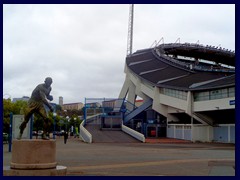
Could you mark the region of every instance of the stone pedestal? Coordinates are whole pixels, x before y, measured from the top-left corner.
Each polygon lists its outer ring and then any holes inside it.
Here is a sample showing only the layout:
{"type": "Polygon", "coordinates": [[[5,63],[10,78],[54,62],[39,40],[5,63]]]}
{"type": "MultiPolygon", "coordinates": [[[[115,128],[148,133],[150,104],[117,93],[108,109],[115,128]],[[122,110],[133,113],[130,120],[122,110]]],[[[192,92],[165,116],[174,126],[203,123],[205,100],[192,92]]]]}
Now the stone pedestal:
{"type": "Polygon", "coordinates": [[[12,145],[12,161],[11,159],[10,167],[4,167],[3,171],[4,171],[3,175],[10,176],[53,176],[61,176],[66,175],[67,171],[67,168],[63,166],[58,166],[56,160],[56,141],[54,140],[46,140],[38,139],[34,140],[30,139],[32,140],[13,140],[12,145]]]}

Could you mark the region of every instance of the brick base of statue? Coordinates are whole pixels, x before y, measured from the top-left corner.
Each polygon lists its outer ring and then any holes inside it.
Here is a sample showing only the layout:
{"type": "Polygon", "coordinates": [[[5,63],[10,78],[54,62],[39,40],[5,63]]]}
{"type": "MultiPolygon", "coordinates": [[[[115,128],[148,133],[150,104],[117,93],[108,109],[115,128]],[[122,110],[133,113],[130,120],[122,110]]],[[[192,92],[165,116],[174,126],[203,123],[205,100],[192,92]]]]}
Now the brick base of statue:
{"type": "Polygon", "coordinates": [[[8,176],[62,176],[66,175],[67,171],[67,167],[57,165],[56,158],[56,141],[54,140],[31,139],[28,140],[13,140],[12,145],[12,158],[11,162],[9,166],[3,168],[3,175],[8,176]]]}

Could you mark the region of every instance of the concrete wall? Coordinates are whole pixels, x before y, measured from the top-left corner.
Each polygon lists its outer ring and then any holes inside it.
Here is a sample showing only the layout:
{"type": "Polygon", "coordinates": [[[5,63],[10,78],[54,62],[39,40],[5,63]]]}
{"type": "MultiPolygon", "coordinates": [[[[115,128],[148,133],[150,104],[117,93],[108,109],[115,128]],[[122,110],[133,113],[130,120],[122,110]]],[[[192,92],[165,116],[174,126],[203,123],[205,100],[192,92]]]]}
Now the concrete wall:
{"type": "Polygon", "coordinates": [[[167,132],[167,137],[170,138],[174,138],[179,139],[190,140],[191,142],[192,138],[192,135],[191,124],[179,125],[181,124],[170,124],[172,125],[168,125],[167,132]]]}
{"type": "Polygon", "coordinates": [[[193,142],[197,141],[206,142],[211,142],[213,138],[213,128],[211,126],[205,125],[194,125],[193,128],[192,132],[193,132],[192,140],[193,142]]]}
{"type": "Polygon", "coordinates": [[[80,136],[83,141],[88,143],[92,143],[92,135],[87,131],[88,130],[84,128],[84,124],[85,122],[84,121],[86,120],[82,121],[82,123],[80,125],[80,136]]]}
{"type": "Polygon", "coordinates": [[[217,142],[230,143],[234,143],[235,145],[235,125],[233,124],[221,124],[217,127],[213,127],[213,141],[217,142]]]}
{"type": "Polygon", "coordinates": [[[179,99],[172,97],[161,94],[159,94],[159,98],[161,103],[165,105],[167,105],[171,107],[185,111],[186,111],[187,107],[187,101],[180,99],[179,99]]]}
{"type": "Polygon", "coordinates": [[[206,125],[195,125],[187,124],[183,125],[175,124],[170,124],[172,125],[168,125],[167,132],[167,137],[172,138],[188,140],[190,140],[194,142],[198,141],[203,142],[214,142],[231,143],[235,143],[235,125],[233,124],[221,124],[217,127],[214,127],[206,125]]]}
{"type": "Polygon", "coordinates": [[[145,138],[144,135],[126,126],[122,124],[122,131],[123,131],[128,134],[142,142],[145,142],[145,138]]]}
{"type": "Polygon", "coordinates": [[[217,99],[213,100],[201,101],[194,102],[193,106],[193,110],[194,112],[205,111],[213,110],[226,109],[235,109],[235,105],[230,105],[230,101],[233,100],[235,100],[235,98],[231,97],[232,98],[217,99]]]}

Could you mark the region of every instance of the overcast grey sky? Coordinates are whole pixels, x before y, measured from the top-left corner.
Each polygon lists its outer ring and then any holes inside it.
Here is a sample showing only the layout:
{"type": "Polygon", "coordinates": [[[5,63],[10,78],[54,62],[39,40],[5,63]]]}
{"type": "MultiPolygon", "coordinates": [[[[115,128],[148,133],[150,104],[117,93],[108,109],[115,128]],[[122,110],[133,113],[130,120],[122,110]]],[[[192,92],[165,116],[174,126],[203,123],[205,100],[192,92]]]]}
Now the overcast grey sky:
{"type": "MultiPolygon", "coordinates": [[[[55,97],[53,102],[58,103],[58,97],[63,96],[64,103],[84,102],[85,97],[98,98],[113,98],[118,97],[125,78],[124,67],[127,48],[128,19],[129,13],[129,4],[123,4],[120,5],[114,4],[109,5],[105,4],[91,5],[84,4],[60,5],[54,4],[38,5],[40,4],[29,5],[3,4],[3,93],[4,97],[11,96],[11,98],[26,96],[30,96],[32,91],[36,85],[44,82],[45,77],[49,76],[53,78],[52,90],[51,94],[55,97]]],[[[200,44],[218,46],[229,49],[235,50],[235,4],[228,5],[224,4],[220,5],[212,4],[201,5],[145,4],[138,4],[134,6],[135,11],[134,18],[133,53],[137,50],[150,47],[155,40],[159,40],[163,37],[165,43],[174,43],[179,37],[182,44],[186,42],[193,43],[200,42],[200,44]]]]}

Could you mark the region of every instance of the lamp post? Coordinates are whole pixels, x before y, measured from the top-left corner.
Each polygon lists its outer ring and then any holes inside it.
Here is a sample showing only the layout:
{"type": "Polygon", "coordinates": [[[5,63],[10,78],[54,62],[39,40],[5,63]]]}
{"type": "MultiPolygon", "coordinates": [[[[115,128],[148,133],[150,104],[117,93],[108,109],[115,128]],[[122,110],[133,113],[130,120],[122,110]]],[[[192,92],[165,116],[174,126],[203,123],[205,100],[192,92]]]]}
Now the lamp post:
{"type": "Polygon", "coordinates": [[[69,116],[66,116],[67,121],[65,125],[66,125],[65,128],[67,132],[67,124],[69,121],[69,116]]]}
{"type": "Polygon", "coordinates": [[[12,146],[12,124],[13,118],[13,114],[11,111],[10,116],[10,120],[9,131],[8,144],[9,144],[8,151],[11,152],[12,146]]]}
{"type": "Polygon", "coordinates": [[[76,138],[76,117],[74,117],[74,138],[76,138]]]}
{"type": "Polygon", "coordinates": [[[11,95],[7,93],[6,93],[4,94],[3,95],[3,100],[5,96],[7,96],[9,97],[5,99],[10,99],[11,101],[11,95]]]}
{"type": "Polygon", "coordinates": [[[53,139],[55,139],[55,133],[56,119],[56,114],[57,116],[56,112],[53,113],[54,123],[54,128],[53,135],[53,139]]]}

